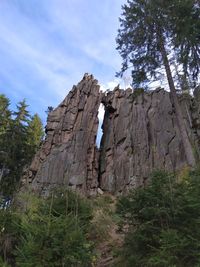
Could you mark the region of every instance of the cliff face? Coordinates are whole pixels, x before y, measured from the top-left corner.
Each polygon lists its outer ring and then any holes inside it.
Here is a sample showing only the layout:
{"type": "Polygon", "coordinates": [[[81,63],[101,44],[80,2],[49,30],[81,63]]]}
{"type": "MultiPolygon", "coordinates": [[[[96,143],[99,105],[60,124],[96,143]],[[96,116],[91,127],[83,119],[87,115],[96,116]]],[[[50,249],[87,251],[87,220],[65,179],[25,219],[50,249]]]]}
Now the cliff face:
{"type": "Polygon", "coordinates": [[[46,138],[40,150],[36,155],[30,167],[28,174],[29,178],[29,182],[32,181],[32,188],[37,191],[48,191],[51,187],[58,186],[71,186],[85,192],[89,191],[91,192],[97,188],[98,182],[98,152],[95,144],[98,125],[98,110],[101,100],[101,96],[97,82],[92,76],[85,75],[82,81],[76,86],[74,86],[68,95],[64,100],[56,109],[49,113],[46,129],[46,138]]]}
{"type": "MultiPolygon", "coordinates": [[[[144,92],[128,90],[121,90],[117,88],[113,91],[106,94],[101,93],[96,80],[90,75],[85,75],[82,81],[74,87],[61,104],[49,114],[46,129],[47,134],[44,143],[31,164],[28,174],[29,180],[33,189],[41,192],[46,191],[55,186],[70,186],[78,189],[87,194],[94,194],[99,186],[103,190],[115,193],[125,191],[132,187],[137,187],[146,183],[147,178],[153,169],[163,169],[171,171],[182,169],[186,164],[186,160],[174,110],[170,100],[170,94],[161,88],[151,92],[144,92]],[[95,145],[98,126],[98,111],[101,101],[105,107],[105,113],[103,125],[103,135],[99,152],[95,145]]],[[[200,135],[200,121],[198,101],[188,96],[181,96],[180,100],[188,133],[198,155],[200,135]]]]}
{"type": "MultiPolygon", "coordinates": [[[[151,92],[144,92],[136,91],[133,93],[131,89],[125,91],[116,89],[103,99],[113,107],[113,111],[109,112],[109,104],[105,115],[103,126],[103,136],[101,144],[100,165],[100,185],[103,190],[114,192],[126,190],[131,187],[137,187],[146,183],[146,179],[153,170],[158,169],[164,169],[170,171],[181,170],[186,164],[186,160],[174,110],[170,100],[170,94],[162,89],[158,89],[151,92]]],[[[191,96],[181,96],[180,100],[188,132],[193,143],[196,138],[192,132],[191,96]]]]}

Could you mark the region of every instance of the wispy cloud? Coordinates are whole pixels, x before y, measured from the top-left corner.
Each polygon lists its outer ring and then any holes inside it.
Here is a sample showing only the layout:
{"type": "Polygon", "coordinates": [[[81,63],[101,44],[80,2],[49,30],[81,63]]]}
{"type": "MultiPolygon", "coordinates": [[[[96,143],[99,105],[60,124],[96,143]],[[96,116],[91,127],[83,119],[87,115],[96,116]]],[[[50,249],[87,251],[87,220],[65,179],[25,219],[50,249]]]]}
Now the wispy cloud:
{"type": "Polygon", "coordinates": [[[0,70],[0,92],[5,93],[15,103],[23,98],[27,98],[33,112],[43,112],[48,105],[54,106],[58,104],[71,88],[73,84],[76,84],[82,77],[85,72],[93,73],[100,83],[106,86],[112,86],[115,81],[115,72],[119,70],[120,66],[120,58],[115,48],[115,37],[116,37],[121,6],[126,0],[102,0],[101,2],[96,0],[75,0],[71,1],[61,0],[31,0],[27,1],[21,0],[0,0],[0,53],[1,57],[0,70]]]}

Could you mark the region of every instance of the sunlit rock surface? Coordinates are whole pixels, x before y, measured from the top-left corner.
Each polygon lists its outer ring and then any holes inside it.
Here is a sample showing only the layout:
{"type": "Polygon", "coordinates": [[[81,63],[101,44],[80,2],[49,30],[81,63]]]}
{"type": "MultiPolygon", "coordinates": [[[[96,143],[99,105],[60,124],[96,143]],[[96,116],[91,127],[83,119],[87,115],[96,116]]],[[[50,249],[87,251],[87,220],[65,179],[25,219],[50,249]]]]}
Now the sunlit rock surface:
{"type": "MultiPolygon", "coordinates": [[[[170,99],[170,93],[160,88],[150,92],[138,91],[130,89],[124,90],[117,88],[107,93],[102,93],[97,81],[91,75],[85,74],[82,80],[78,85],[73,87],[69,94],[59,106],[49,114],[46,129],[46,138],[40,150],[35,157],[26,176],[26,181],[31,184],[32,189],[44,193],[57,186],[70,187],[77,189],[88,195],[106,191],[114,193],[125,192],[131,188],[141,186],[147,183],[147,179],[152,171],[156,169],[162,169],[170,171],[181,170],[186,164],[186,160],[174,109],[170,99]],[[98,111],[100,103],[104,103],[105,111],[103,126],[103,135],[99,150],[96,146],[96,140],[98,125],[98,111]]],[[[188,134],[194,148],[195,155],[199,157],[200,135],[200,102],[199,91],[195,91],[194,98],[186,94],[179,97],[188,134]]]]}

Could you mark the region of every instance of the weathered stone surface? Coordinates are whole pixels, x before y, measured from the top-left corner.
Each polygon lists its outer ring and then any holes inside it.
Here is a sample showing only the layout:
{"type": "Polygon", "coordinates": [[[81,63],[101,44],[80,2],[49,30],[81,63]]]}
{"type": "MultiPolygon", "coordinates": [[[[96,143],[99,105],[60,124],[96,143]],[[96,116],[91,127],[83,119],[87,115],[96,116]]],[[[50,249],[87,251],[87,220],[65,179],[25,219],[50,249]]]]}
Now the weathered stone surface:
{"type": "Polygon", "coordinates": [[[84,192],[91,192],[97,188],[98,182],[98,152],[95,144],[98,125],[98,110],[101,100],[101,94],[99,90],[99,86],[93,76],[85,74],[83,79],[76,87],[75,85],[68,95],[64,100],[56,109],[49,113],[46,129],[46,138],[40,150],[36,155],[29,169],[29,180],[33,181],[31,187],[38,191],[48,191],[51,187],[58,186],[70,186],[78,189],[84,192]]]}
{"type": "MultiPolygon", "coordinates": [[[[96,80],[92,76],[86,74],[83,79],[78,85],[73,87],[69,94],[59,106],[49,114],[46,129],[46,138],[40,150],[36,155],[28,171],[27,179],[33,189],[40,192],[44,192],[56,186],[70,187],[81,190],[84,194],[101,194],[106,191],[115,193],[125,192],[131,188],[146,184],[149,174],[156,169],[164,169],[170,171],[181,170],[186,164],[186,159],[174,109],[170,99],[170,93],[161,89],[149,92],[135,91],[131,89],[123,90],[118,88],[106,94],[101,93],[96,80]],[[105,105],[105,113],[103,125],[103,134],[100,149],[96,149],[96,138],[98,126],[98,109],[101,102],[105,105]]],[[[197,156],[200,158],[200,91],[196,90],[194,98],[186,94],[178,96],[181,105],[187,131],[197,156]]]]}
{"type": "Polygon", "coordinates": [[[192,100],[191,111],[192,109],[192,118],[191,118],[194,134],[196,138],[194,139],[195,147],[196,148],[195,151],[198,155],[199,159],[200,157],[200,149],[198,149],[200,146],[200,86],[198,86],[194,91],[194,98],[192,100]]]}
{"type": "MultiPolygon", "coordinates": [[[[158,169],[164,169],[170,171],[181,170],[186,164],[186,160],[174,110],[170,100],[170,94],[162,89],[158,89],[152,92],[142,92],[138,94],[136,90],[133,94],[132,89],[124,90],[117,88],[113,92],[109,92],[103,99],[105,106],[105,115],[103,125],[103,136],[100,149],[100,186],[104,191],[115,192],[125,191],[131,187],[137,187],[146,183],[146,179],[153,170],[158,169]]],[[[191,110],[191,96],[180,97],[180,102],[183,110],[183,114],[188,132],[192,141],[196,139],[192,132],[193,124],[191,110]]]]}

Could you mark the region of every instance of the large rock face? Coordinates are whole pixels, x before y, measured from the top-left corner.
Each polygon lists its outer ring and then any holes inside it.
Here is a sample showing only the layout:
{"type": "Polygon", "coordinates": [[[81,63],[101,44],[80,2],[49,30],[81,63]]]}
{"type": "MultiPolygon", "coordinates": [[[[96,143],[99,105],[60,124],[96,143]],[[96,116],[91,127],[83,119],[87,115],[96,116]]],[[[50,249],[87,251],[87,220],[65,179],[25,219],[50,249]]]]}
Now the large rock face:
{"type": "MultiPolygon", "coordinates": [[[[100,165],[100,184],[102,189],[110,192],[125,191],[131,187],[137,187],[145,184],[147,179],[152,171],[156,169],[162,169],[170,171],[181,170],[186,164],[186,159],[173,107],[170,100],[170,94],[162,89],[158,89],[151,92],[145,92],[136,91],[133,93],[131,89],[125,91],[117,88],[104,97],[103,102],[105,103],[106,109],[103,125],[103,136],[101,144],[100,165]]],[[[196,140],[192,132],[192,116],[190,107],[191,99],[188,95],[185,97],[180,97],[180,101],[183,111],[184,118],[188,133],[193,141],[196,140]]]]}
{"type": "MultiPolygon", "coordinates": [[[[54,186],[69,186],[77,188],[86,194],[96,193],[98,187],[105,191],[116,193],[126,191],[130,188],[145,184],[150,173],[155,169],[164,169],[170,171],[181,170],[186,164],[186,160],[174,109],[170,100],[170,94],[162,89],[149,92],[132,91],[132,89],[122,90],[118,88],[106,94],[101,93],[96,80],[90,75],[85,75],[82,81],[74,87],[61,104],[49,114],[46,129],[47,134],[44,143],[31,164],[28,174],[29,181],[33,189],[40,192],[47,191],[54,186]],[[103,125],[103,135],[99,152],[96,146],[96,138],[98,126],[98,109],[101,102],[105,105],[105,113],[103,125]]],[[[188,134],[198,156],[200,143],[200,129],[199,102],[190,96],[186,95],[179,97],[188,134]]]]}
{"type": "Polygon", "coordinates": [[[29,181],[32,180],[32,188],[38,191],[48,191],[51,187],[58,186],[70,186],[78,188],[82,191],[92,191],[97,188],[98,180],[98,154],[96,146],[96,137],[98,126],[98,117],[97,119],[98,110],[101,100],[101,96],[97,82],[92,76],[86,74],[81,82],[71,90],[67,97],[64,100],[56,109],[49,113],[46,129],[46,138],[40,150],[35,157],[30,167],[29,174],[29,181]]]}

